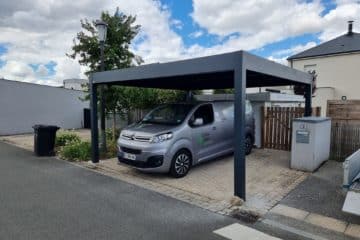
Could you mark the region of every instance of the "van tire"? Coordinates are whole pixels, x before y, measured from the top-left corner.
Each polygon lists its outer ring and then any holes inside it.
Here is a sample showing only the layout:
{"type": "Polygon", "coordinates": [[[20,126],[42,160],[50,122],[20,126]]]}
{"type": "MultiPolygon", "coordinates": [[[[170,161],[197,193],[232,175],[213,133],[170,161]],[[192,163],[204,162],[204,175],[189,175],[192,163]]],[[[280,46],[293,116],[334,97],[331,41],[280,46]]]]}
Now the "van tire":
{"type": "Polygon", "coordinates": [[[245,142],[245,154],[248,155],[251,153],[253,145],[253,137],[252,139],[251,135],[246,135],[245,142]]]}
{"type": "Polygon", "coordinates": [[[192,164],[192,159],[191,155],[189,151],[185,149],[181,149],[183,150],[179,150],[174,156],[171,163],[170,170],[170,175],[176,178],[180,178],[186,176],[190,169],[192,164]]]}

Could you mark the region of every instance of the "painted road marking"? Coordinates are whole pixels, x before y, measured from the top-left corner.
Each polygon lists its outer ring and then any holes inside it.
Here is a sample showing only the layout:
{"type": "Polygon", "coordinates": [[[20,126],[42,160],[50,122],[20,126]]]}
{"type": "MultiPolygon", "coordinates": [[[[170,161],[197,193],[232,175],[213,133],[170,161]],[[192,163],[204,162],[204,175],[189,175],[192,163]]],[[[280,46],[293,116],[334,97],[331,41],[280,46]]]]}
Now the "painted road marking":
{"type": "Polygon", "coordinates": [[[214,231],[215,234],[219,235],[228,239],[235,240],[242,240],[246,239],[257,240],[280,240],[280,239],[251,228],[237,223],[235,223],[214,231]]]}

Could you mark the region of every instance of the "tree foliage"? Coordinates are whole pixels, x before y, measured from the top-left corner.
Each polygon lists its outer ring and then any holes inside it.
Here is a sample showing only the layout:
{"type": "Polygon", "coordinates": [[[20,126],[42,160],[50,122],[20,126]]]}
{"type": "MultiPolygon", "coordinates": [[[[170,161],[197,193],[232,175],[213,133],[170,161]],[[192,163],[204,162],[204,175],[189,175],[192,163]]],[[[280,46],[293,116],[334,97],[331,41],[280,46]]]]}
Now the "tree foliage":
{"type": "MultiPolygon", "coordinates": [[[[107,35],[104,51],[104,56],[105,70],[111,70],[132,67],[141,64],[143,61],[141,57],[136,55],[131,51],[130,46],[132,42],[139,33],[141,26],[136,24],[136,17],[132,16],[128,16],[122,13],[117,9],[114,15],[111,15],[107,12],[102,12],[101,19],[108,24],[107,35]]],[[[104,93],[105,103],[105,109],[106,113],[112,113],[117,112],[126,114],[133,109],[139,108],[142,109],[147,109],[161,103],[182,100],[185,95],[183,92],[170,90],[151,89],[128,87],[112,86],[105,89],[104,93]]],[[[83,30],[79,32],[74,40],[72,52],[66,55],[73,59],[77,59],[80,64],[88,68],[86,75],[88,75],[92,72],[100,71],[101,62],[99,44],[97,37],[97,31],[95,25],[95,21],[91,21],[85,19],[80,21],[83,30]]],[[[84,100],[89,100],[90,96],[86,95],[84,100]]],[[[88,86],[85,86],[85,91],[88,91],[88,86]]]]}
{"type": "MultiPolygon", "coordinates": [[[[117,10],[113,16],[106,12],[102,12],[101,19],[108,24],[107,36],[104,51],[104,56],[105,70],[110,70],[130,67],[131,66],[138,65],[143,62],[140,57],[131,52],[130,47],[132,40],[136,37],[140,30],[141,26],[135,24],[136,18],[137,17],[124,15],[117,10]]],[[[95,25],[95,21],[89,21],[88,19],[80,20],[83,31],[79,32],[73,42],[72,53],[66,55],[76,60],[77,58],[80,64],[88,67],[87,75],[92,72],[100,71],[100,51],[97,36],[97,31],[95,25]]]]}

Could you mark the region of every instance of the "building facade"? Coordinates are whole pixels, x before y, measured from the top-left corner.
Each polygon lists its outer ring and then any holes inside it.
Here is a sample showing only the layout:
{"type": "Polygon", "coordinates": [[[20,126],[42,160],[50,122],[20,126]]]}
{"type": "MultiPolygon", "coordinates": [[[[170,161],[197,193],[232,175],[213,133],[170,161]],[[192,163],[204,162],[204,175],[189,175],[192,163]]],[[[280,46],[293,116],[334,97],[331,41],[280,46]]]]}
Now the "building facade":
{"type": "Polygon", "coordinates": [[[89,108],[89,102],[80,100],[84,96],[84,92],[75,90],[65,89],[61,87],[54,87],[29,83],[0,79],[0,135],[7,135],[28,133],[33,132],[32,126],[37,124],[56,125],[65,129],[82,128],[84,123],[83,114],[85,108],[89,108]]]}
{"type": "Polygon", "coordinates": [[[320,106],[322,115],[325,116],[327,109],[327,100],[355,100],[360,99],[359,91],[360,87],[360,34],[352,31],[352,22],[349,22],[349,28],[347,33],[336,38],[288,58],[289,64],[293,68],[304,71],[315,71],[317,76],[316,85],[316,90],[313,95],[313,107],[320,106]]]}

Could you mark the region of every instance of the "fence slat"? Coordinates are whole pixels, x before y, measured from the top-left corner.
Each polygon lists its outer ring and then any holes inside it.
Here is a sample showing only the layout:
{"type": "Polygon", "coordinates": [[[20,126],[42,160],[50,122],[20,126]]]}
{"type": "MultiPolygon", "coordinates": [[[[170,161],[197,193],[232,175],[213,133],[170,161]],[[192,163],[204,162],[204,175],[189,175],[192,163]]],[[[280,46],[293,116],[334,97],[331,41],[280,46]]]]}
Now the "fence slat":
{"type": "Polygon", "coordinates": [[[340,161],[344,161],[347,157],[360,148],[360,125],[333,122],[331,129],[331,145],[330,158],[334,160],[340,161]]]}
{"type": "MultiPolygon", "coordinates": [[[[267,107],[262,109],[264,118],[263,117],[262,130],[263,135],[262,138],[262,145],[266,148],[270,148],[291,151],[291,142],[292,120],[295,118],[302,117],[304,114],[304,108],[300,107],[267,107]]],[[[321,107],[317,107],[312,110],[314,116],[320,116],[321,112],[321,107]]]]}

